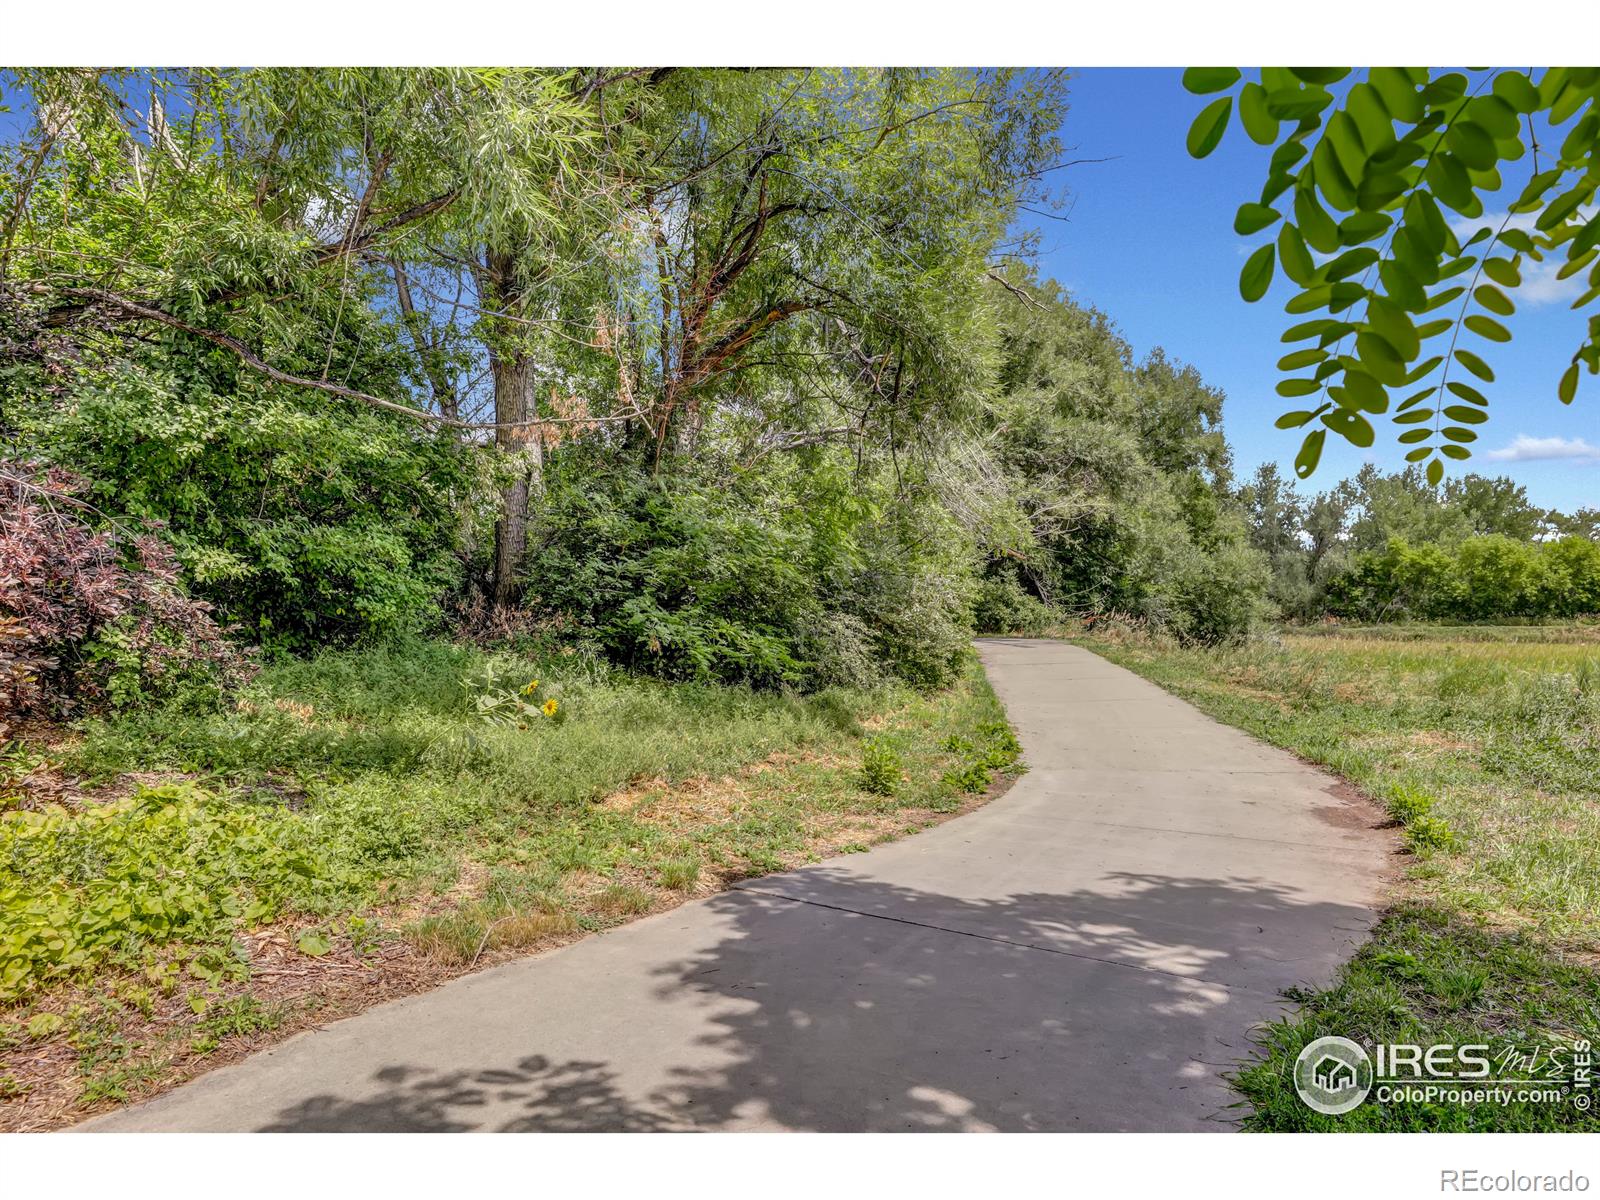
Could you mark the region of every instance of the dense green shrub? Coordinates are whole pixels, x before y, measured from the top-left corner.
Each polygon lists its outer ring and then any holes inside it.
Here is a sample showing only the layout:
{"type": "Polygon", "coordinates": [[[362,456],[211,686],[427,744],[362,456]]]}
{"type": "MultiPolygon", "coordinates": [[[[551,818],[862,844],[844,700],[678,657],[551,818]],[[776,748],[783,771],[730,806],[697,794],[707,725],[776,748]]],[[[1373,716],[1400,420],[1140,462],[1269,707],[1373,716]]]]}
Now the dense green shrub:
{"type": "Polygon", "coordinates": [[[969,642],[970,561],[960,534],[934,506],[905,506],[886,518],[829,489],[827,482],[778,476],[733,489],[684,475],[663,479],[623,468],[592,473],[571,468],[550,476],[527,579],[527,605],[553,628],[595,647],[620,666],[669,679],[733,682],[763,687],[871,686],[892,675],[920,687],[940,686],[952,679],[969,642]]]}
{"type": "Polygon", "coordinates": [[[1060,615],[1039,599],[1027,591],[1013,572],[1001,569],[980,579],[976,585],[973,609],[973,625],[979,633],[1041,636],[1060,621],[1060,615]]]}
{"type": "Polygon", "coordinates": [[[1581,537],[1566,537],[1550,542],[1522,542],[1499,533],[1467,538],[1452,547],[1435,544],[1415,545],[1393,537],[1383,551],[1357,555],[1348,572],[1331,582],[1328,605],[1338,615],[1373,621],[1403,617],[1439,620],[1479,620],[1513,618],[1571,617],[1600,610],[1600,545],[1581,537]]]}
{"type": "Polygon", "coordinates": [[[798,656],[808,664],[810,677],[818,686],[834,686],[857,689],[869,689],[882,683],[887,677],[886,665],[880,660],[871,632],[864,621],[855,613],[819,610],[804,616],[797,634],[796,649],[798,656]]]}
{"type": "Polygon", "coordinates": [[[425,627],[438,619],[441,598],[461,579],[457,550],[474,469],[468,448],[403,420],[357,405],[264,389],[246,377],[235,391],[217,391],[205,377],[174,368],[169,371],[93,373],[67,399],[6,401],[18,421],[20,437],[35,453],[80,472],[92,482],[88,500],[102,511],[129,521],[161,520],[196,595],[213,603],[221,618],[267,646],[298,650],[425,627]]]}
{"type": "Polygon", "coordinates": [[[684,480],[670,490],[645,475],[615,472],[550,490],[528,579],[529,604],[552,618],[571,623],[579,637],[595,642],[612,660],[631,669],[672,679],[719,680],[765,686],[802,683],[808,665],[796,655],[802,630],[812,626],[818,614],[812,586],[802,572],[797,535],[759,512],[728,503],[728,498],[684,480]]]}
{"type": "Polygon", "coordinates": [[[970,649],[973,570],[968,541],[947,513],[931,504],[900,510],[893,520],[864,524],[859,531],[853,569],[833,598],[833,605],[858,617],[870,633],[877,658],[892,675],[922,689],[945,686],[954,680],[970,649]]]}
{"type": "Polygon", "coordinates": [[[1540,547],[1540,556],[1543,569],[1541,603],[1546,613],[1553,616],[1566,617],[1588,614],[1600,614],[1600,543],[1581,536],[1566,536],[1540,547]]]}
{"type": "Polygon", "coordinates": [[[1271,610],[1265,595],[1271,569],[1264,555],[1237,539],[1221,541],[1208,550],[1191,553],[1178,579],[1179,612],[1171,630],[1183,640],[1201,644],[1215,644],[1242,638],[1268,616],[1271,610]]]}

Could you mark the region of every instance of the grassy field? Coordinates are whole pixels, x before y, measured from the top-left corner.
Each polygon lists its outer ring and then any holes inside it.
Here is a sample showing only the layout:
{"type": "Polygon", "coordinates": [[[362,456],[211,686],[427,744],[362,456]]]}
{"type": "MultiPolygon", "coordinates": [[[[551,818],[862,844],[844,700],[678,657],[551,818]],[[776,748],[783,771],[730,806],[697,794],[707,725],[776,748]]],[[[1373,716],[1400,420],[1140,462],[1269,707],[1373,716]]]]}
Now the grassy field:
{"type": "Polygon", "coordinates": [[[1528,623],[1501,625],[1486,623],[1449,624],[1411,623],[1372,625],[1336,623],[1294,627],[1289,636],[1299,639],[1331,638],[1344,640],[1398,642],[1448,642],[1537,643],[1576,646],[1600,646],[1600,621],[1586,620],[1572,623],[1528,623]]]}
{"type": "Polygon", "coordinates": [[[39,734],[0,760],[0,885],[0,1129],[46,1128],[154,1091],[295,1030],[514,955],[554,946],[744,878],[894,838],[970,808],[1001,784],[1017,750],[1003,713],[974,662],[954,688],[927,697],[904,689],[795,696],[639,680],[576,654],[527,659],[434,641],[274,665],[226,704],[152,709],[39,734]]]}
{"type": "Polygon", "coordinates": [[[1407,847],[1407,865],[1392,908],[1370,942],[1329,990],[1300,996],[1299,1016],[1268,1028],[1259,1060],[1243,1066],[1236,1083],[1251,1107],[1245,1123],[1254,1129],[1600,1129],[1593,1113],[1571,1105],[1364,1104],[1340,1118],[1314,1114],[1295,1095],[1290,1072],[1296,1053],[1314,1037],[1337,1033],[1360,1042],[1485,1043],[1531,1051],[1600,1034],[1600,656],[1594,627],[1403,627],[1292,631],[1232,647],[1187,649],[1117,628],[1082,637],[1084,644],[1226,721],[1336,771],[1387,807],[1407,847]]]}

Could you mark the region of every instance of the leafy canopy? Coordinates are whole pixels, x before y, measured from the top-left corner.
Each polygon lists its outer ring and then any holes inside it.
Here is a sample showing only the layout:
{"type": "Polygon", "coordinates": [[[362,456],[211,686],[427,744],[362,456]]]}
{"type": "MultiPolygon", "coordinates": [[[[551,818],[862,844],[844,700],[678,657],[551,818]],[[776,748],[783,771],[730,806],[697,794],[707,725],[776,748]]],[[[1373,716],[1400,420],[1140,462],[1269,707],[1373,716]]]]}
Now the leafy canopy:
{"type": "MultiPolygon", "coordinates": [[[[1511,339],[1509,324],[1526,265],[1559,254],[1562,280],[1586,270],[1588,287],[1572,308],[1592,307],[1600,294],[1600,228],[1592,203],[1600,177],[1600,67],[1436,72],[1423,68],[1373,68],[1335,94],[1350,68],[1263,68],[1249,81],[1234,67],[1186,70],[1183,83],[1193,94],[1214,95],[1192,123],[1186,144],[1191,155],[1204,158],[1218,146],[1235,111],[1248,138],[1274,149],[1260,198],[1239,206],[1234,229],[1245,237],[1273,230],[1243,265],[1239,292],[1250,303],[1264,297],[1278,269],[1299,289],[1284,307],[1295,320],[1282,341],[1306,344],[1281,358],[1279,394],[1306,404],[1278,418],[1279,429],[1310,426],[1295,463],[1301,479],[1315,472],[1328,430],[1365,449],[1375,442],[1374,417],[1389,415],[1410,463],[1424,463],[1428,483],[1438,484],[1447,459],[1466,460],[1488,414],[1492,348],[1511,339]],[[1469,220],[1485,216],[1485,198],[1500,192],[1510,176],[1526,181],[1500,223],[1461,240],[1445,210],[1469,220]]],[[[1556,387],[1561,402],[1571,404],[1581,365],[1600,375],[1600,314],[1597,310],[1556,387]]]]}

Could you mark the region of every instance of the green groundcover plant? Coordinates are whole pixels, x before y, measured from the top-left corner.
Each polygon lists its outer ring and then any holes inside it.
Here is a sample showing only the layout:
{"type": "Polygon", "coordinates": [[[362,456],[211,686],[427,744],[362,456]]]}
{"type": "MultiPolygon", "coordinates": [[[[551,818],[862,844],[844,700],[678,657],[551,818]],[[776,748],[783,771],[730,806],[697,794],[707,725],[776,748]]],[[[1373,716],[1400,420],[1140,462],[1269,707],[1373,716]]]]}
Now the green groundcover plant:
{"type": "MultiPolygon", "coordinates": [[[[314,911],[339,890],[343,883],[322,857],[306,825],[223,800],[189,783],[140,788],[133,796],[72,812],[61,808],[0,813],[0,1003],[15,1001],[51,981],[84,974],[112,960],[137,968],[153,968],[168,943],[217,944],[220,933],[273,918],[289,906],[314,911]]],[[[212,976],[228,969],[225,951],[200,952],[186,966],[198,977],[212,976]]]]}

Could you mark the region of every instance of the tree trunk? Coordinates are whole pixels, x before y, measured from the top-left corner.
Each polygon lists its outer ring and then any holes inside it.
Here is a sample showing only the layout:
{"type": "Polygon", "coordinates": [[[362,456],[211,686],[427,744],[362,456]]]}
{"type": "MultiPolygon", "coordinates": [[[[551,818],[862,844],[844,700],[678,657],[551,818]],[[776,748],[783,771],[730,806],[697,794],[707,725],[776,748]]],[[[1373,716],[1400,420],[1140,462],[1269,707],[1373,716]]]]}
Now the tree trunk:
{"type": "MultiPolygon", "coordinates": [[[[521,571],[528,541],[530,500],[542,486],[542,442],[535,427],[497,429],[496,442],[514,475],[502,492],[501,515],[496,527],[492,602],[498,607],[512,606],[519,599],[521,571]]],[[[495,419],[497,423],[526,421],[535,415],[532,364],[525,355],[496,356],[492,364],[495,395],[495,419]]]]}
{"type": "MultiPolygon", "coordinates": [[[[507,329],[492,341],[490,351],[495,407],[496,441],[513,476],[501,493],[501,513],[495,529],[495,552],[491,599],[494,607],[510,607],[518,601],[529,532],[530,500],[542,490],[542,442],[538,427],[505,428],[507,424],[530,420],[536,416],[533,362],[526,350],[519,330],[507,329]]],[[[487,279],[492,285],[491,306],[502,313],[513,310],[523,291],[511,256],[490,254],[487,259],[487,279]]]]}

